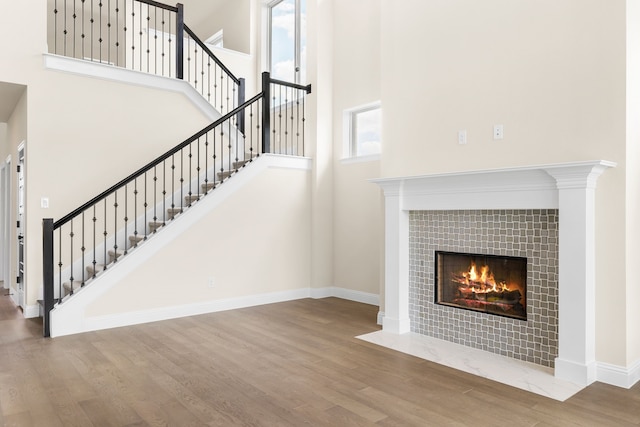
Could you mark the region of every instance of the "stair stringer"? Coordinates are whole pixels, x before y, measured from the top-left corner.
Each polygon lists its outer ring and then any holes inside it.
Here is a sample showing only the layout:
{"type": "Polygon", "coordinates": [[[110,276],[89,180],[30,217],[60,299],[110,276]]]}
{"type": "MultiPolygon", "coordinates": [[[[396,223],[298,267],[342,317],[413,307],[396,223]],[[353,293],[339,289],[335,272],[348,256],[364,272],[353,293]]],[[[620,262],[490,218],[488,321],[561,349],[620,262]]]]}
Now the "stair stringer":
{"type": "MultiPolygon", "coordinates": [[[[55,307],[51,312],[51,336],[53,337],[174,318],[280,301],[309,297],[311,293],[308,280],[301,280],[299,288],[279,291],[278,286],[274,286],[274,292],[247,295],[237,298],[215,298],[197,303],[171,305],[164,307],[93,316],[87,313],[87,308],[108,294],[113,298],[113,292],[120,292],[117,286],[147,262],[152,260],[162,251],[196,224],[204,220],[244,188],[248,188],[268,171],[274,169],[287,170],[310,171],[312,163],[311,159],[299,157],[265,154],[253,160],[250,166],[243,169],[194,205],[187,211],[173,220],[134,251],[114,264],[84,287],[74,293],[74,297],[55,307]]],[[[303,203],[310,203],[309,185],[307,182],[304,196],[309,199],[303,203]]],[[[124,300],[129,296],[123,291],[119,296],[124,300]]],[[[153,284],[150,284],[150,296],[153,296],[153,284]]],[[[306,181],[310,174],[305,173],[306,181]]],[[[303,233],[311,234],[306,229],[303,233]]],[[[240,265],[233,268],[244,268],[240,265]]],[[[177,286],[176,293],[181,290],[177,286]]],[[[238,254],[240,260],[243,254],[238,254]]],[[[219,246],[225,242],[218,242],[219,246]]]]}

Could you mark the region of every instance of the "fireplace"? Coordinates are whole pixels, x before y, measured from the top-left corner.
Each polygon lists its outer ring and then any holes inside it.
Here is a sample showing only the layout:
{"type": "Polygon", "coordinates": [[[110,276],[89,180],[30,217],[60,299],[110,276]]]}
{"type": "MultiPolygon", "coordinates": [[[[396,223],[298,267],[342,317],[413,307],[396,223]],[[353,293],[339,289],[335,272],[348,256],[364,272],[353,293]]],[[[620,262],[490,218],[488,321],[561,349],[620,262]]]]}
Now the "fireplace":
{"type": "Polygon", "coordinates": [[[439,251],[435,251],[435,303],[437,304],[523,320],[527,320],[527,259],[522,257],[501,256],[439,251]]]}

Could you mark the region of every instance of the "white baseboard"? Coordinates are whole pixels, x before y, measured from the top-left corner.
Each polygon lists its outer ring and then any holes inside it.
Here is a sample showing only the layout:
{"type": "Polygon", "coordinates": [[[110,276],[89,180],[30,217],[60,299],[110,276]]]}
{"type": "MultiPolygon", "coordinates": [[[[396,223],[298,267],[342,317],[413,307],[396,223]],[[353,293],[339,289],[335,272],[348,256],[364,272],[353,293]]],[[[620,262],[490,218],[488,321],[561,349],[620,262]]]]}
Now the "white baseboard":
{"type": "Polygon", "coordinates": [[[383,320],[385,315],[384,311],[379,311],[377,317],[377,324],[381,326],[383,325],[383,320]]]}
{"type": "Polygon", "coordinates": [[[40,307],[39,303],[34,305],[28,305],[23,308],[23,314],[25,318],[35,318],[40,317],[40,307]]]}
{"type": "MultiPolygon", "coordinates": [[[[145,323],[242,308],[306,298],[315,298],[335,297],[373,305],[378,305],[378,295],[336,287],[315,289],[303,288],[293,290],[217,300],[171,307],[91,317],[85,317],[79,313],[74,313],[74,321],[63,321],[69,319],[57,318],[62,314],[52,310],[51,336],[56,337],[92,331],[145,323]]],[[[37,315],[37,305],[34,311],[37,315]]]]}
{"type": "Polygon", "coordinates": [[[597,381],[616,386],[628,389],[635,385],[640,379],[640,360],[638,360],[628,368],[607,364],[601,362],[597,363],[597,381]]]}
{"type": "Polygon", "coordinates": [[[311,288],[310,291],[311,298],[317,299],[321,298],[334,297],[366,304],[379,306],[379,295],[360,291],[337,287],[326,287],[324,288],[311,288]]]}
{"type": "Polygon", "coordinates": [[[56,322],[52,322],[51,336],[55,337],[78,333],[159,321],[223,311],[306,298],[310,297],[308,288],[279,292],[260,294],[243,297],[215,300],[199,303],[155,309],[84,318],[77,327],[67,328],[56,328],[56,322]]]}

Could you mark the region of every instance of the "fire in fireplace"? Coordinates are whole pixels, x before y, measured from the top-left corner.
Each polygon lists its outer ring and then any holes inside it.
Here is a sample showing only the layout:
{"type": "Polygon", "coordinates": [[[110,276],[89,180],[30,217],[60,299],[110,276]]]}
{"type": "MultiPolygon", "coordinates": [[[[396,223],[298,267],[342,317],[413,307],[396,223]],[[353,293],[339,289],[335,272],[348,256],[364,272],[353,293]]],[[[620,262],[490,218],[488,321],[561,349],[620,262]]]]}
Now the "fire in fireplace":
{"type": "Polygon", "coordinates": [[[527,319],[526,300],[527,258],[516,257],[436,251],[435,256],[436,265],[435,272],[435,281],[436,285],[435,302],[437,304],[466,309],[525,320],[527,319]]]}

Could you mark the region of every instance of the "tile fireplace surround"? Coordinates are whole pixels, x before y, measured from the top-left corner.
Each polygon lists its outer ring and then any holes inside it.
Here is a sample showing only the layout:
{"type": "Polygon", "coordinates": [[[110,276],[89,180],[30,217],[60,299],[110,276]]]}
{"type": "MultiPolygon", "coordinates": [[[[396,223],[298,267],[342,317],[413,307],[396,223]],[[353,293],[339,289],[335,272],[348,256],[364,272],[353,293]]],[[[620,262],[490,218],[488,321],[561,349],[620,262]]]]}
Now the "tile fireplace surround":
{"type": "Polygon", "coordinates": [[[617,166],[614,162],[602,161],[581,162],[408,177],[388,178],[371,180],[383,189],[385,198],[385,310],[383,320],[383,331],[402,335],[411,331],[409,300],[409,237],[410,211],[558,209],[559,254],[558,295],[558,355],[555,359],[555,377],[583,385],[591,384],[596,378],[595,345],[595,282],[594,278],[595,252],[595,188],[598,177],[608,168],[617,166]]]}

